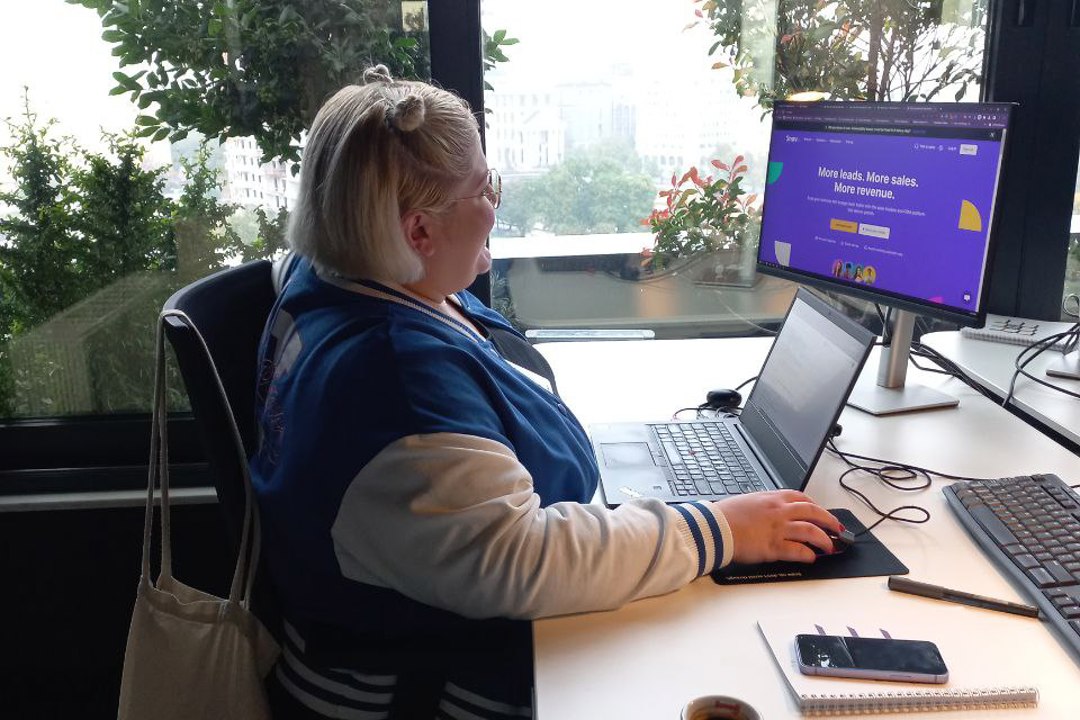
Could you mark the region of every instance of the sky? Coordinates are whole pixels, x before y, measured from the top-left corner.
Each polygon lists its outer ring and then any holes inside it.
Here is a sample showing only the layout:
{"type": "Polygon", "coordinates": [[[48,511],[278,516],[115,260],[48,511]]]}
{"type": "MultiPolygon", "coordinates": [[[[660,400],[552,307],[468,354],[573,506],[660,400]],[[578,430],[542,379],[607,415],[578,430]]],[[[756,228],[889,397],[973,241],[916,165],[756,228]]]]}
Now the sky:
{"type": "Polygon", "coordinates": [[[621,0],[617,3],[588,0],[549,0],[526,2],[522,0],[482,0],[483,25],[489,33],[504,28],[510,37],[518,38],[522,42],[505,50],[515,66],[515,72],[535,76],[549,75],[561,82],[576,78],[587,80],[605,76],[612,64],[628,65],[637,75],[652,72],[676,72],[687,63],[710,64],[706,54],[710,39],[702,27],[686,33],[683,29],[696,19],[693,14],[698,5],[691,0],[621,0]]]}
{"type": "MultiPolygon", "coordinates": [[[[683,28],[695,19],[693,0],[622,0],[618,3],[600,3],[578,0],[545,0],[531,3],[520,0],[483,0],[484,25],[489,32],[502,28],[522,42],[507,49],[517,77],[544,77],[553,82],[607,78],[614,63],[627,66],[637,74],[677,72],[689,62],[700,64],[705,62],[706,36],[701,32],[683,33],[683,28]]],[[[22,114],[23,87],[28,87],[31,107],[41,121],[56,117],[61,133],[73,136],[84,148],[102,149],[101,131],[120,132],[131,128],[137,111],[126,95],[108,96],[118,64],[101,36],[102,27],[95,11],[59,0],[0,0],[0,96],[0,118],[16,118],[22,114]]],[[[168,160],[164,142],[154,149],[162,161],[168,160]]],[[[0,144],[10,139],[6,125],[0,124],[0,144]]]]}
{"type": "MultiPolygon", "coordinates": [[[[126,96],[109,96],[108,92],[115,84],[111,74],[118,69],[117,59],[110,55],[110,48],[100,37],[102,30],[96,11],[57,0],[0,0],[0,68],[0,118],[19,117],[22,112],[23,86],[28,87],[31,108],[42,121],[54,117],[59,120],[62,131],[73,136],[86,147],[100,148],[101,129],[117,132],[129,129],[137,112],[126,96]]],[[[9,136],[6,125],[0,127],[0,137],[6,143],[9,136]]]]}

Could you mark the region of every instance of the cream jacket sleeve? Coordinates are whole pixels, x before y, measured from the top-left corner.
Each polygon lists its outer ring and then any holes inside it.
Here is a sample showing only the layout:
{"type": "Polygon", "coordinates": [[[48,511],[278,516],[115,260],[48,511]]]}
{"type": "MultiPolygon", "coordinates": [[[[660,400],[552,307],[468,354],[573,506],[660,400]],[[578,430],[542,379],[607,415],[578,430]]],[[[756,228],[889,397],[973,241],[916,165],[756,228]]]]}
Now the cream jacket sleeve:
{"type": "Polygon", "coordinates": [[[331,532],[341,572],[350,579],[393,589],[426,604],[474,618],[503,617],[528,619],[578,612],[616,608],[635,599],[669,592],[730,561],[734,546],[726,519],[714,503],[694,503],[672,506],[653,500],[640,500],[614,509],[566,501],[542,508],[531,477],[509,448],[495,441],[468,435],[444,433],[406,437],[388,446],[359,472],[345,493],[331,532]]]}

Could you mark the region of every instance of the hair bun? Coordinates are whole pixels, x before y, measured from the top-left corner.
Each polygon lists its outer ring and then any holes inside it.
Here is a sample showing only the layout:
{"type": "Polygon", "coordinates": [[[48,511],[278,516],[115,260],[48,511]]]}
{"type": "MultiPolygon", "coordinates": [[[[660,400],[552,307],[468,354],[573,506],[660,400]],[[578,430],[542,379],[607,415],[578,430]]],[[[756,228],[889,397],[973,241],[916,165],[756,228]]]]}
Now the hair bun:
{"type": "Polygon", "coordinates": [[[387,66],[381,64],[366,69],[363,74],[363,79],[365,84],[378,82],[385,83],[393,83],[393,79],[387,66]]]}
{"type": "Polygon", "coordinates": [[[412,132],[421,126],[425,119],[426,111],[424,101],[419,95],[409,94],[396,103],[392,111],[390,119],[393,126],[401,132],[412,132]]]}

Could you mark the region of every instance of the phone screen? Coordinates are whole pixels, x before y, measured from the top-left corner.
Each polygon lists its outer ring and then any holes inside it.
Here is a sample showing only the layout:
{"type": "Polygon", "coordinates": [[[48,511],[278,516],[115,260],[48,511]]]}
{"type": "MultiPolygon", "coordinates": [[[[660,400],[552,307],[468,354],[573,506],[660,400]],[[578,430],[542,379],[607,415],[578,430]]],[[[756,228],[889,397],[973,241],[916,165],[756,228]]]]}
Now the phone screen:
{"type": "Polygon", "coordinates": [[[849,674],[844,671],[856,671],[854,675],[860,677],[882,677],[886,679],[917,679],[918,675],[934,679],[947,677],[946,665],[936,645],[930,641],[817,635],[797,635],[796,643],[800,664],[806,671],[824,674],[849,674]]]}

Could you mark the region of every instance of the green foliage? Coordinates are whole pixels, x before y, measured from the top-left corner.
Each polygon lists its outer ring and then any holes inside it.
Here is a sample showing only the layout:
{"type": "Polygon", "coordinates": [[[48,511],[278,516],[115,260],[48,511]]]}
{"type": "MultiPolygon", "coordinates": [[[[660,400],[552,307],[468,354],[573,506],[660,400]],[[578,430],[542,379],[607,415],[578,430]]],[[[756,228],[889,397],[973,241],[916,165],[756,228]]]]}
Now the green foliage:
{"type": "Polygon", "coordinates": [[[826,92],[837,99],[929,101],[947,89],[955,91],[956,100],[964,96],[970,83],[979,83],[982,55],[976,51],[984,32],[968,17],[943,18],[944,0],[785,0],[778,5],[772,0],[694,0],[701,5],[698,14],[717,38],[709,53],[719,58],[713,68],[731,67],[739,94],[757,97],[762,107],[769,108],[774,100],[802,92],[826,92]]]}
{"type": "Polygon", "coordinates": [[[83,292],[103,287],[119,278],[140,270],[173,270],[177,264],[171,217],[173,204],[163,193],[163,169],[143,169],[145,151],[132,135],[122,136],[105,134],[109,154],[85,153],[80,166],[72,172],[72,184],[78,196],[78,209],[73,215],[73,227],[84,240],[82,273],[87,279],[83,292]]]}
{"type": "MultiPolygon", "coordinates": [[[[210,152],[204,145],[192,158],[180,161],[190,181],[176,202],[165,195],[163,171],[143,168],[144,151],[131,135],[104,135],[106,153],[84,151],[68,139],[52,137],[55,121],[40,123],[27,102],[21,119],[8,122],[13,142],[0,150],[9,159],[15,188],[0,192],[0,202],[7,210],[0,223],[0,416],[36,416],[85,412],[111,412],[145,409],[149,404],[147,369],[152,368],[152,329],[159,307],[177,286],[219,268],[242,247],[226,222],[233,209],[217,200],[217,171],[209,166],[210,152]]],[[[281,215],[263,222],[266,241],[257,237],[255,245],[271,251],[280,240],[281,215]]],[[[171,385],[174,397],[183,397],[176,382],[171,385]]]]}
{"type": "Polygon", "coordinates": [[[378,61],[388,65],[396,77],[428,77],[427,33],[392,29],[402,27],[401,4],[390,0],[160,0],[66,0],[96,10],[105,29],[102,36],[112,47],[121,69],[112,74],[117,83],[111,94],[128,94],[147,114],[139,116],[140,136],[178,141],[193,129],[210,138],[255,136],[266,161],[277,158],[299,162],[299,137],[326,98],[342,86],[357,81],[365,68],[378,61]],[[134,73],[122,70],[130,66],[142,68],[134,73]]]}
{"type": "Polygon", "coordinates": [[[672,175],[670,188],[658,193],[666,201],[666,207],[652,212],[643,222],[651,228],[656,236],[650,264],[653,269],[664,269],[676,258],[735,247],[747,247],[755,243],[761,209],[754,205],[757,198],[756,194],[747,194],[741,186],[748,168],[740,154],[730,165],[713,159],[710,163],[719,174],[702,177],[697,167],[692,167],[680,177],[672,175]]]}
{"type": "Polygon", "coordinates": [[[0,150],[9,160],[16,189],[0,192],[0,205],[8,205],[14,210],[10,215],[0,218],[0,235],[6,240],[0,247],[0,265],[4,270],[4,284],[7,321],[0,329],[0,341],[21,329],[39,323],[80,297],[83,291],[79,264],[70,260],[80,257],[83,249],[74,231],[71,215],[75,202],[68,183],[72,170],[67,154],[73,146],[71,140],[52,138],[50,132],[55,120],[40,126],[25,100],[21,122],[6,121],[14,142],[0,150]]]}
{"type": "MultiPolygon", "coordinates": [[[[496,63],[508,62],[509,58],[503,53],[503,48],[518,44],[519,39],[507,37],[507,31],[500,29],[491,34],[483,29],[483,68],[485,76],[496,67],[496,63]]],[[[494,91],[493,87],[485,78],[484,86],[487,91],[494,91]]]]}
{"type": "Polygon", "coordinates": [[[654,194],[653,182],[641,170],[641,161],[626,145],[603,143],[571,155],[562,163],[544,175],[524,183],[516,199],[508,190],[505,194],[511,217],[529,226],[522,229],[527,232],[534,220],[546,230],[562,235],[635,232],[638,228],[639,220],[650,208],[654,194]]]}
{"type": "Polygon", "coordinates": [[[244,246],[237,234],[227,222],[236,209],[234,205],[221,203],[217,198],[220,172],[210,165],[211,150],[203,143],[192,158],[180,158],[180,164],[186,179],[180,198],[175,203],[172,220],[176,237],[177,267],[183,281],[190,281],[206,275],[223,266],[226,259],[238,251],[244,246]]]}
{"type": "Polygon", "coordinates": [[[288,251],[286,236],[288,210],[280,207],[276,213],[268,214],[263,207],[252,208],[240,208],[230,217],[229,226],[238,236],[240,241],[239,256],[242,262],[258,259],[273,259],[288,251]]]}

